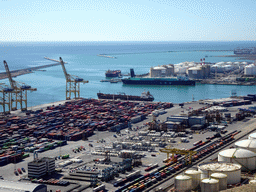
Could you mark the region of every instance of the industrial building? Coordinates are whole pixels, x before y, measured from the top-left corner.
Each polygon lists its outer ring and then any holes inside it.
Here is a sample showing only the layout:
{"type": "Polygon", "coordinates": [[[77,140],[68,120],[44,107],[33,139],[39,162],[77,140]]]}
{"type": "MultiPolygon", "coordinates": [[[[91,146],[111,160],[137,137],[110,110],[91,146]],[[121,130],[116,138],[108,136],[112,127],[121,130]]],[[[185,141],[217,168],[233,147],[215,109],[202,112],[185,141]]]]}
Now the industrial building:
{"type": "Polygon", "coordinates": [[[40,159],[36,159],[33,161],[28,163],[28,177],[33,178],[39,178],[45,175],[53,173],[55,170],[55,159],[53,158],[45,157],[40,159]]]}
{"type": "Polygon", "coordinates": [[[7,192],[11,191],[20,192],[47,192],[47,186],[43,184],[36,184],[28,183],[16,182],[4,180],[0,180],[0,192],[7,192]]]}

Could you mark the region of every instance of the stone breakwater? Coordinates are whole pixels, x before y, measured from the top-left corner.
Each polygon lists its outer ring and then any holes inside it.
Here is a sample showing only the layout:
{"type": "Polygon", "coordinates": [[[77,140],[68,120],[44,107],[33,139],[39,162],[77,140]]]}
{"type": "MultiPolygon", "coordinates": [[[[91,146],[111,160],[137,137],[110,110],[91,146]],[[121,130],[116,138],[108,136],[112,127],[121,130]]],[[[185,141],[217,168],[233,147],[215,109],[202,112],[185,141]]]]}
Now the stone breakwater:
{"type": "MultiPolygon", "coordinates": [[[[23,69],[10,71],[12,76],[12,77],[16,77],[22,75],[28,74],[33,72],[34,71],[45,68],[54,66],[59,65],[61,64],[59,63],[56,63],[52,64],[44,65],[40,66],[27,68],[23,69]]],[[[3,79],[8,78],[7,74],[5,73],[7,72],[4,72],[0,73],[0,80],[3,79]]]]}

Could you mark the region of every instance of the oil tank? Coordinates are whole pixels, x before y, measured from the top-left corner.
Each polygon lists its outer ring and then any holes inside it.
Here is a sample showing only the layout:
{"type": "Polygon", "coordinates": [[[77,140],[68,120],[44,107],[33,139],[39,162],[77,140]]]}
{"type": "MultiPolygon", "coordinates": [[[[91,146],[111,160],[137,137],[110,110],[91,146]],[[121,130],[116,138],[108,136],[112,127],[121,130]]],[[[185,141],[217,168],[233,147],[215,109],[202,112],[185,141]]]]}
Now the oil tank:
{"type": "Polygon", "coordinates": [[[201,180],[201,171],[199,171],[191,169],[192,170],[189,170],[185,171],[185,175],[187,175],[191,177],[192,179],[192,189],[196,189],[199,185],[201,180]]]}
{"type": "Polygon", "coordinates": [[[226,190],[227,188],[227,175],[222,173],[213,173],[212,175],[211,173],[211,178],[219,180],[219,188],[220,192],[222,190],[226,190]]]}
{"type": "Polygon", "coordinates": [[[248,139],[256,139],[256,132],[254,133],[253,133],[248,136],[248,139]]]}
{"type": "Polygon", "coordinates": [[[239,141],[235,143],[235,146],[239,148],[246,149],[252,151],[256,153],[256,139],[247,139],[245,140],[239,141]]]}
{"type": "Polygon", "coordinates": [[[219,181],[216,179],[210,178],[206,178],[202,180],[201,183],[201,192],[219,192],[219,181]]]}
{"type": "Polygon", "coordinates": [[[250,179],[249,184],[256,184],[256,180],[251,180],[250,179]]]}
{"type": "Polygon", "coordinates": [[[179,175],[175,177],[175,183],[174,181],[176,191],[183,192],[188,192],[192,190],[192,178],[190,176],[184,175],[179,175]]]}
{"type": "Polygon", "coordinates": [[[241,165],[232,163],[222,163],[219,162],[215,163],[203,163],[198,165],[198,170],[202,171],[201,177],[202,178],[200,179],[209,178],[212,173],[223,173],[227,175],[227,183],[230,184],[235,184],[240,182],[241,178],[241,165]]]}
{"type": "Polygon", "coordinates": [[[221,151],[218,155],[218,160],[219,162],[236,163],[242,165],[242,171],[245,171],[252,170],[256,169],[256,153],[253,152],[246,149],[232,148],[234,149],[229,149],[221,151]]]}

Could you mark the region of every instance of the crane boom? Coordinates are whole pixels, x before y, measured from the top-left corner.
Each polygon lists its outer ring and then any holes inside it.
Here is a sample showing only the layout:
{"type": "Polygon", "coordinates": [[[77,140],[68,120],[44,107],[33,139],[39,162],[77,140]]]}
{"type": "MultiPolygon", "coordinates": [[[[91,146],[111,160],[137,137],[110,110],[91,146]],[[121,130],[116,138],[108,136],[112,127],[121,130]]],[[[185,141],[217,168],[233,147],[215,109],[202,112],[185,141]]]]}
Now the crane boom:
{"type": "Polygon", "coordinates": [[[60,58],[59,57],[60,61],[65,77],[67,81],[70,77],[70,76],[67,72],[63,61],[61,57],[60,58]]]}
{"type": "Polygon", "coordinates": [[[13,89],[17,88],[15,86],[15,82],[12,78],[9,68],[6,61],[5,60],[3,61],[6,71],[6,72],[8,76],[10,84],[12,89],[13,89]]]}

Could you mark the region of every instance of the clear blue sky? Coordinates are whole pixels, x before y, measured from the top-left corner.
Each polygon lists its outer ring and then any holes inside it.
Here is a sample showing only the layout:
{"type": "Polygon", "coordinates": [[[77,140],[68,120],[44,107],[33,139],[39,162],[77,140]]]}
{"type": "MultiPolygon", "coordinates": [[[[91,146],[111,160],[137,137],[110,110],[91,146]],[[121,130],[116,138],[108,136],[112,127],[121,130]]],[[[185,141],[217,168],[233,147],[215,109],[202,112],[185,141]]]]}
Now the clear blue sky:
{"type": "Polygon", "coordinates": [[[256,41],[256,0],[250,0],[181,0],[82,0],[0,0],[0,42],[5,41],[231,41],[247,40],[252,41],[256,41]]]}

